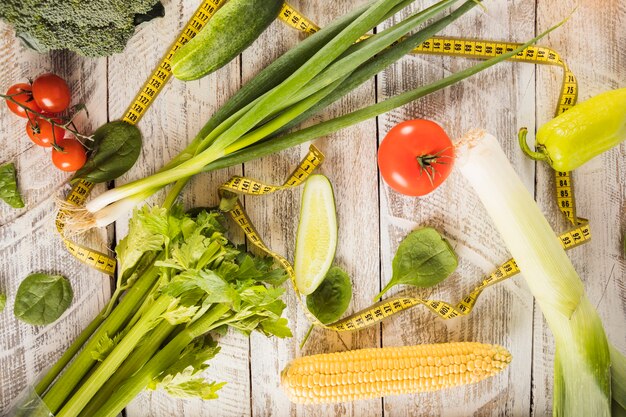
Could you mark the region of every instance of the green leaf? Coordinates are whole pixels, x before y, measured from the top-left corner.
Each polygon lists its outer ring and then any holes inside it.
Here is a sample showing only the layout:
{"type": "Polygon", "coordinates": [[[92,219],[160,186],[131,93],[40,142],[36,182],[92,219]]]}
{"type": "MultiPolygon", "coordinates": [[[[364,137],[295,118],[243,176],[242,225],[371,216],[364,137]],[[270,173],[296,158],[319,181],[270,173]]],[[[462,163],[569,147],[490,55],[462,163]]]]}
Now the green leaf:
{"type": "Polygon", "coordinates": [[[73,297],[73,292],[70,284],[66,277],[55,275],[51,275],[40,273],[36,273],[30,275],[22,281],[17,292],[14,307],[14,314],[18,319],[30,324],[37,325],[42,325],[51,323],[58,319],[69,306],[73,297]]]}
{"type": "Polygon", "coordinates": [[[101,338],[96,345],[95,349],[91,351],[91,355],[93,359],[101,362],[105,360],[107,356],[108,356],[125,334],[125,332],[120,332],[112,338],[106,332],[101,338]]]}
{"type": "Polygon", "coordinates": [[[126,237],[119,242],[116,248],[119,267],[119,274],[125,280],[144,254],[148,252],[156,251],[160,251],[166,242],[172,239],[180,232],[171,222],[166,209],[158,207],[153,207],[143,206],[142,208],[135,210],[129,224],[129,231],[126,237]]]}
{"type": "Polygon", "coordinates": [[[7,298],[5,294],[0,293],[0,311],[1,313],[4,309],[6,305],[6,300],[7,298]]]}
{"type": "Polygon", "coordinates": [[[16,171],[14,163],[11,162],[0,165],[0,198],[12,207],[15,208],[24,208],[24,203],[18,189],[16,171]]]}
{"type": "Polygon", "coordinates": [[[203,378],[194,376],[196,373],[192,367],[188,367],[181,372],[174,375],[167,375],[159,382],[153,386],[148,387],[154,389],[161,388],[171,396],[175,398],[200,398],[206,400],[214,399],[218,398],[217,391],[223,387],[225,383],[208,382],[203,378]]]}
{"type": "Polygon", "coordinates": [[[159,376],[152,381],[148,388],[156,389],[160,383],[172,381],[175,376],[179,374],[187,374],[187,376],[192,376],[208,368],[206,362],[215,357],[219,353],[220,349],[210,336],[197,338],[182,351],[179,359],[159,376]]]}
{"type": "Polygon", "coordinates": [[[337,321],[346,311],[350,303],[352,296],[352,284],[350,278],[347,273],[338,267],[334,266],[328,272],[319,287],[311,294],[306,297],[306,302],[308,310],[321,322],[325,324],[331,323],[337,321]]]}
{"type": "Polygon", "coordinates": [[[175,308],[169,309],[160,316],[172,325],[176,325],[189,322],[194,318],[200,307],[196,306],[177,305],[175,308]]]}
{"type": "Polygon", "coordinates": [[[426,227],[412,232],[400,243],[392,264],[393,271],[391,280],[383,290],[376,298],[377,300],[392,287],[401,284],[411,285],[424,288],[434,286],[452,274],[458,265],[458,259],[448,242],[433,228],[426,227]]]}
{"type": "Polygon", "coordinates": [[[264,334],[269,335],[274,335],[280,338],[292,337],[293,335],[291,331],[288,327],[288,320],[285,318],[281,318],[274,320],[266,320],[261,322],[261,328],[264,334]]]}
{"type": "Polygon", "coordinates": [[[140,155],[142,143],[141,133],[137,127],[128,123],[121,121],[115,121],[106,124],[97,129],[94,134],[93,150],[88,160],[82,168],[76,172],[73,179],[82,179],[96,183],[111,181],[119,177],[129,170],[135,163],[140,155]]]}

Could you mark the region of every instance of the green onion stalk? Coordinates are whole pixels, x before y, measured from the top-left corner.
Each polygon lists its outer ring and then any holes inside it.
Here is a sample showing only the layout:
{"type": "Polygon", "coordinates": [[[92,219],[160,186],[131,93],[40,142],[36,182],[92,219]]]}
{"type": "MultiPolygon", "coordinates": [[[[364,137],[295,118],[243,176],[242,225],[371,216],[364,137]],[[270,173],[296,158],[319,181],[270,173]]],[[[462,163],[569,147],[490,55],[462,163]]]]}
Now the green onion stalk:
{"type": "MultiPolygon", "coordinates": [[[[289,127],[310,117],[375,75],[374,70],[380,71],[399,59],[418,45],[476,6],[479,2],[472,0],[466,1],[454,11],[412,35],[409,33],[428,20],[433,18],[460,0],[444,0],[356,44],[372,28],[394,12],[411,3],[410,1],[379,1],[373,3],[341,30],[336,23],[329,26],[337,35],[320,44],[315,37],[323,38],[328,35],[323,30],[303,42],[304,46],[293,53],[287,52],[286,57],[304,62],[288,76],[282,69],[283,59],[277,60],[275,86],[267,91],[263,88],[244,89],[248,102],[244,103],[237,94],[225,107],[230,111],[218,113],[183,152],[156,174],[108,191],[86,203],[85,212],[75,211],[80,220],[67,222],[78,229],[110,224],[133,207],[169,183],[177,182],[168,200],[177,195],[191,176],[203,171],[210,164],[258,143],[264,143],[289,127]],[[313,47],[319,48],[311,57],[313,47]]],[[[269,75],[264,71],[251,82],[254,87],[256,78],[267,79],[269,75]]],[[[355,119],[348,126],[361,120],[355,119]]],[[[324,134],[321,130],[317,137],[324,134]]]]}

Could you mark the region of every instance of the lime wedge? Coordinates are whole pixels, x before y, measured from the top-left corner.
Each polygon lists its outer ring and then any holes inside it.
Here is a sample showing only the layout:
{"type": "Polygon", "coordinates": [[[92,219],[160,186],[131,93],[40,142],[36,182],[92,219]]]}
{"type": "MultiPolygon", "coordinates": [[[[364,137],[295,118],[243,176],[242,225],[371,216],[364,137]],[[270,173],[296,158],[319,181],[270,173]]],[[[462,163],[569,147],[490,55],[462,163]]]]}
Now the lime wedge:
{"type": "Polygon", "coordinates": [[[301,294],[308,295],[314,292],[324,279],[333,262],[337,243],[337,224],[334,195],[330,181],[324,175],[311,175],[305,185],[302,198],[300,219],[297,232],[294,267],[296,285],[301,294]]]}

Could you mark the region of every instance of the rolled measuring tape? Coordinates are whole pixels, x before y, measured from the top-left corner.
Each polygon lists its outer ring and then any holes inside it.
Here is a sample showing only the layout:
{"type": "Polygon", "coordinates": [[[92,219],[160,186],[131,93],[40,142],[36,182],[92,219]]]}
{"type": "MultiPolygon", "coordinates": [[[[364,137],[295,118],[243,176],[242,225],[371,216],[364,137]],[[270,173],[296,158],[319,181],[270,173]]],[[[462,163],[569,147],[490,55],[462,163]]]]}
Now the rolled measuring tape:
{"type": "MultiPolygon", "coordinates": [[[[469,314],[482,291],[486,288],[511,277],[519,272],[514,260],[510,260],[503,264],[457,304],[453,305],[446,302],[409,297],[395,297],[375,304],[368,308],[329,325],[322,324],[303,306],[307,316],[315,325],[338,331],[355,330],[374,324],[391,315],[420,304],[425,306],[442,318],[447,319],[469,314]]],[[[230,201],[229,213],[245,233],[249,241],[276,260],[289,274],[298,298],[303,301],[295,285],[295,274],[291,265],[285,258],[274,252],[264,243],[237,198],[236,194],[263,195],[295,187],[303,183],[323,160],[323,155],[313,146],[308,155],[283,185],[273,186],[242,177],[235,177],[219,188],[223,198],[230,201]]],[[[125,113],[123,120],[136,125],[171,77],[170,59],[178,49],[198,33],[226,0],[204,0],[139,92],[125,113]]],[[[486,59],[515,49],[521,44],[494,41],[433,37],[420,45],[412,52],[418,54],[436,54],[471,58],[486,59]]],[[[556,173],[557,199],[561,211],[576,227],[559,238],[566,249],[577,246],[589,240],[591,236],[587,221],[576,216],[575,201],[570,173],[556,173]]],[[[576,78],[556,52],[548,48],[531,46],[510,60],[538,64],[560,66],[564,71],[564,79],[557,111],[558,115],[576,104],[578,88],[576,78]]],[[[67,238],[62,237],[65,245],[74,256],[96,269],[111,275],[115,272],[115,259],[104,253],[90,249],[67,238]]],[[[312,34],[320,29],[316,24],[286,3],[278,16],[283,22],[305,33],[312,34]]],[[[67,197],[67,201],[78,206],[84,204],[94,184],[84,181],[77,181],[67,197]]],[[[60,210],[56,222],[58,231],[63,237],[65,212],[60,210]]]]}

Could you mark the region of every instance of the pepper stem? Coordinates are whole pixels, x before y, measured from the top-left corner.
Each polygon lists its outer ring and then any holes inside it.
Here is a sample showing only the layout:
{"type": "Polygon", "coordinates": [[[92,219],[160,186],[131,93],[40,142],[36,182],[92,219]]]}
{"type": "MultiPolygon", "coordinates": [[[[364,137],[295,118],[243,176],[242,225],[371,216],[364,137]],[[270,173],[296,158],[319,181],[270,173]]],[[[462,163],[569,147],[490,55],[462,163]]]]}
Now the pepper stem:
{"type": "Polygon", "coordinates": [[[528,157],[534,160],[544,161],[548,162],[548,157],[545,153],[531,150],[527,142],[527,138],[528,128],[524,127],[520,129],[518,135],[518,139],[520,147],[524,154],[528,157]]]}

